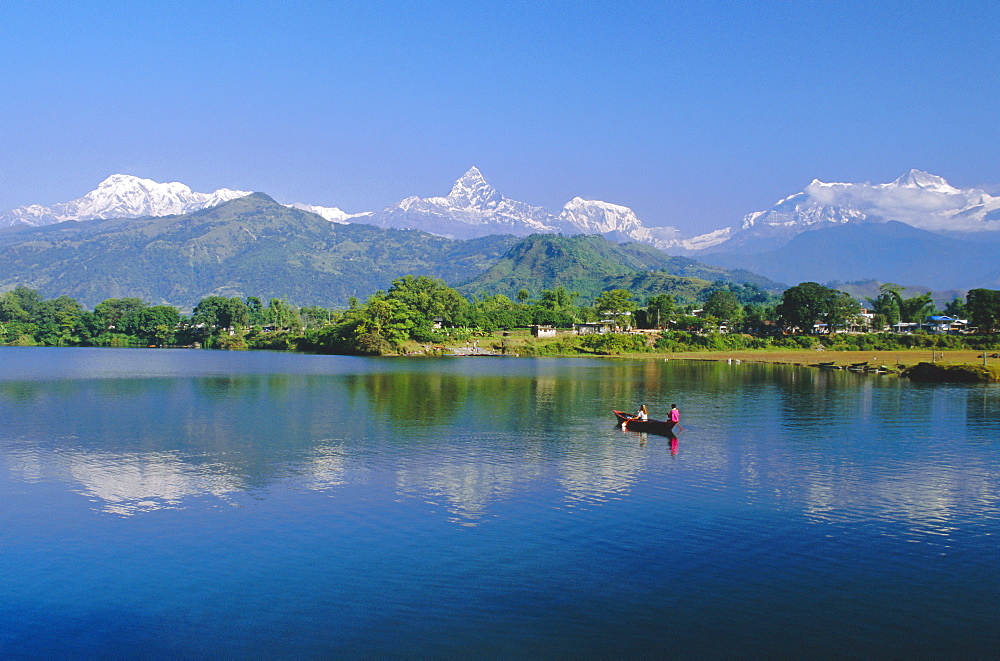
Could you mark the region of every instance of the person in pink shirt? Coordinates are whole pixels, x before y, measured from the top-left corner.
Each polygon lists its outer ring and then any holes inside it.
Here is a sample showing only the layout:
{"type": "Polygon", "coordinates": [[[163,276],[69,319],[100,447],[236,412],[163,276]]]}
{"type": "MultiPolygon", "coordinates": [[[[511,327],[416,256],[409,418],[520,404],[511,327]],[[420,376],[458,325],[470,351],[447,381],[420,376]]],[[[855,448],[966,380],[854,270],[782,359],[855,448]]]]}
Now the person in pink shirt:
{"type": "Polygon", "coordinates": [[[675,422],[673,423],[678,423],[680,419],[680,415],[679,411],[676,406],[677,405],[672,403],[670,413],[670,421],[675,422]]]}

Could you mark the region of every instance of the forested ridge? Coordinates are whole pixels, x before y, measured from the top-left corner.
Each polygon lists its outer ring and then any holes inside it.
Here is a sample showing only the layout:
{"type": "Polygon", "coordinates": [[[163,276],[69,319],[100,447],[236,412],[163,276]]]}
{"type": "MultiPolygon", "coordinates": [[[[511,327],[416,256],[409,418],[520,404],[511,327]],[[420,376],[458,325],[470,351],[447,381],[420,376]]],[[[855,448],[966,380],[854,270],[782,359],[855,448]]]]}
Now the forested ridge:
{"type": "Polygon", "coordinates": [[[352,297],[346,309],[296,306],[281,298],[209,296],[199,301],[190,315],[184,315],[174,306],[148,304],[135,297],[105,299],[90,311],[66,295],[46,300],[35,290],[21,286],[0,296],[0,343],[8,345],[87,346],[195,346],[230,349],[280,349],[345,354],[384,355],[405,352],[420,344],[425,352],[435,345],[494,337],[497,332],[534,325],[567,328],[594,321],[606,332],[568,337],[544,348],[524,347],[521,352],[552,352],[631,353],[657,350],[742,349],[825,346],[834,349],[898,348],[916,346],[985,348],[995,346],[1000,328],[1000,291],[977,289],[949,304],[949,313],[967,315],[979,332],[975,335],[903,335],[881,332],[893,320],[919,319],[936,310],[926,294],[904,299],[895,286],[886,286],[880,298],[867,301],[876,312],[862,317],[860,303],[846,294],[814,283],[801,283],[776,296],[753,284],[712,283],[694,299],[682,299],[666,291],[643,298],[624,288],[606,290],[590,302],[561,286],[536,292],[522,289],[512,298],[502,294],[467,297],[437,278],[408,275],[395,279],[387,290],[379,290],[364,301],[352,297]],[[867,332],[835,333],[838,328],[858,327],[864,321],[867,332]],[[828,328],[822,340],[815,330],[820,324],[828,328]],[[652,332],[628,333],[629,329],[645,329],[652,332]]]}
{"type": "Polygon", "coordinates": [[[0,292],[26,285],[47,297],[69,296],[90,308],[109,298],[132,297],[189,310],[207,296],[283,298],[303,306],[346,307],[351,297],[365,297],[388,286],[403,273],[439,278],[469,295],[513,294],[523,288],[537,290],[563,286],[591,300],[614,281],[616,286],[651,270],[672,278],[679,293],[689,296],[718,279],[755,283],[776,291],[780,286],[753,275],[699,264],[688,259],[671,257],[651,247],[638,244],[616,244],[596,236],[537,235],[520,240],[512,236],[494,236],[458,241],[411,230],[386,229],[363,224],[334,224],[312,213],[286,207],[259,193],[207,209],[180,216],[66,222],[37,228],[23,227],[0,229],[0,292]]]}

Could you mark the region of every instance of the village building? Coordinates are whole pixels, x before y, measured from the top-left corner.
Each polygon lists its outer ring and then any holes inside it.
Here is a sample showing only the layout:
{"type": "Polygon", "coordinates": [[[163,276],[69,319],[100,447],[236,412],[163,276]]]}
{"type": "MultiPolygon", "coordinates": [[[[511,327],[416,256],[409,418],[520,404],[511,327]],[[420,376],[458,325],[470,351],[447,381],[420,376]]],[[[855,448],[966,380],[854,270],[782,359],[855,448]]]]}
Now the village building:
{"type": "Polygon", "coordinates": [[[532,325],[529,327],[532,336],[538,338],[550,338],[556,336],[556,329],[550,325],[532,325]]]}
{"type": "Polygon", "coordinates": [[[602,334],[613,332],[615,325],[613,320],[605,320],[600,322],[580,323],[574,324],[574,330],[577,335],[602,334]]]}

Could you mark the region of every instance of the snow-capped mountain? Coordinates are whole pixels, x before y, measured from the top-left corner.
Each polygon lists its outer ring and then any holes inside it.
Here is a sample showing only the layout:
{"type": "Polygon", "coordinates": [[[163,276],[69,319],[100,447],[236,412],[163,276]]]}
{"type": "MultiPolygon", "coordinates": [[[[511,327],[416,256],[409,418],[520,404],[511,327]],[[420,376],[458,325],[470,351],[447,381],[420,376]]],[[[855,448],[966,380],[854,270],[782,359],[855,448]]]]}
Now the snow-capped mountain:
{"type": "Polygon", "coordinates": [[[621,241],[654,242],[654,236],[628,207],[574,197],[557,215],[544,208],[507,198],[486,182],[478,168],[473,167],[455,182],[448,196],[427,198],[409,197],[361,221],[388,227],[423,230],[430,233],[457,238],[469,238],[504,233],[525,236],[533,233],[600,234],[621,241]]]}
{"type": "Polygon", "coordinates": [[[46,225],[69,220],[77,221],[81,220],[169,215],[185,213],[214,206],[230,200],[249,195],[248,191],[220,189],[212,193],[197,193],[179,182],[163,183],[124,174],[115,174],[102,181],[96,189],[73,201],[47,207],[39,205],[23,206],[0,215],[0,227],[21,223],[34,226],[46,225]]]}
{"type": "Polygon", "coordinates": [[[959,189],[952,186],[943,178],[920,170],[911,170],[894,181],[882,184],[860,183],[826,183],[815,179],[802,191],[782,199],[769,209],[748,214],[744,218],[741,226],[728,228],[675,244],[689,250],[728,250],[768,243],[771,249],[802,232],[850,223],[899,221],[919,229],[955,234],[1000,230],[1000,197],[994,197],[979,189],[959,189]]]}
{"type": "MultiPolygon", "coordinates": [[[[802,232],[857,223],[899,221],[919,229],[958,236],[988,231],[1000,236],[1000,198],[978,189],[958,189],[940,177],[915,169],[888,183],[830,183],[814,180],[803,190],[778,201],[773,207],[746,215],[741,223],[688,239],[672,227],[647,227],[629,207],[575,197],[556,212],[505,197],[490,185],[476,167],[471,168],[455,182],[448,195],[440,197],[410,197],[376,212],[348,213],[338,208],[296,203],[288,206],[312,212],[334,223],[363,223],[402,229],[415,229],[442,236],[465,239],[500,233],[524,236],[534,233],[599,234],[613,241],[634,241],[648,243],[672,253],[705,254],[716,252],[758,252],[777,249],[802,232]]],[[[48,207],[30,204],[0,215],[0,227],[16,224],[43,225],[62,221],[180,214],[212,206],[249,194],[245,191],[221,189],[209,194],[192,192],[185,184],[156,182],[118,173],[106,179],[93,191],[76,200],[48,207]]]]}
{"type": "Polygon", "coordinates": [[[554,217],[544,209],[506,198],[488,184],[477,167],[473,167],[457,180],[447,196],[425,198],[409,197],[374,214],[368,222],[384,227],[421,230],[434,234],[462,239],[494,234],[513,234],[521,236],[537,232],[551,232],[556,230],[550,225],[554,217]]]}
{"type": "MultiPolygon", "coordinates": [[[[328,221],[339,224],[350,224],[350,219],[370,217],[373,212],[366,212],[351,214],[343,211],[337,207],[328,207],[304,204],[300,203],[292,203],[285,206],[310,212],[320,216],[328,221]]],[[[356,222],[364,222],[362,221],[353,221],[356,222]]]]}
{"type": "Polygon", "coordinates": [[[623,242],[629,240],[647,243],[654,243],[654,237],[650,229],[644,226],[631,208],[600,201],[585,200],[577,196],[565,205],[557,218],[557,225],[569,233],[599,234],[610,237],[617,234],[623,242]]]}
{"type": "MultiPolygon", "coordinates": [[[[494,234],[528,235],[533,233],[600,234],[617,241],[637,241],[655,244],[678,237],[677,229],[669,228],[646,228],[629,207],[575,197],[557,213],[503,196],[487,182],[478,168],[472,167],[455,182],[448,196],[423,198],[414,196],[376,212],[349,213],[335,207],[296,203],[285,205],[313,213],[337,224],[362,223],[401,229],[415,229],[442,236],[464,239],[494,234]]],[[[221,189],[209,194],[192,192],[186,185],[179,183],[160,183],[128,175],[116,174],[101,182],[97,189],[73,201],[46,207],[38,205],[25,206],[0,215],[0,227],[21,223],[36,226],[71,220],[157,216],[186,213],[248,195],[247,191],[221,189]]]]}

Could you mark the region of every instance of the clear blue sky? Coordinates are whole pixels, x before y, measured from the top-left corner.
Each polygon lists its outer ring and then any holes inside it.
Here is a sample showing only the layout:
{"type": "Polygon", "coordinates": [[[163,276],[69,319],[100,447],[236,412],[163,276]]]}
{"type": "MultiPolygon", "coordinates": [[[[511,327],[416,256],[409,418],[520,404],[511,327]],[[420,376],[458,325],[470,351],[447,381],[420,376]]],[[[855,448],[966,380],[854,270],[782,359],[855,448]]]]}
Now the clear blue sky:
{"type": "Polygon", "coordinates": [[[507,197],[557,209],[575,195],[632,206],[648,225],[673,225],[690,234],[722,227],[803,188],[811,180],[884,182],[914,167],[942,175],[956,186],[998,186],[1000,175],[1000,2],[989,1],[853,2],[769,2],[52,2],[0,2],[0,209],[72,200],[115,172],[186,184],[201,192],[227,187],[267,192],[280,201],[331,205],[353,212],[380,208],[410,195],[441,195],[472,164],[507,197]]]}

